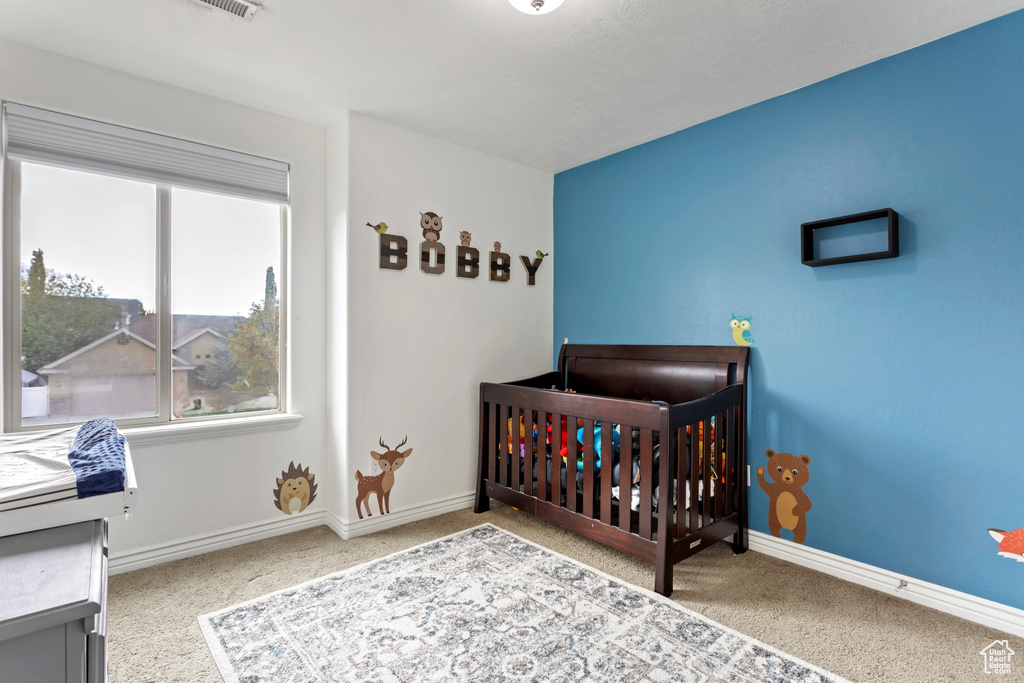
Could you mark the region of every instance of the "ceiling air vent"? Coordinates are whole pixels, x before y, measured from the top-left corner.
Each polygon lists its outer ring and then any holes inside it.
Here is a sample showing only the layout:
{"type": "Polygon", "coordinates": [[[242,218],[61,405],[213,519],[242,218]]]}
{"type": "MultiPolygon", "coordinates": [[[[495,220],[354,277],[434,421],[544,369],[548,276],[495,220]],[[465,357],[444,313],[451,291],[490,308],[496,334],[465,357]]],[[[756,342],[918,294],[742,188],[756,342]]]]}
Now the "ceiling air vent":
{"type": "Polygon", "coordinates": [[[251,21],[253,17],[259,9],[259,5],[253,2],[246,0],[196,0],[201,3],[234,15],[247,21],[251,21]]]}

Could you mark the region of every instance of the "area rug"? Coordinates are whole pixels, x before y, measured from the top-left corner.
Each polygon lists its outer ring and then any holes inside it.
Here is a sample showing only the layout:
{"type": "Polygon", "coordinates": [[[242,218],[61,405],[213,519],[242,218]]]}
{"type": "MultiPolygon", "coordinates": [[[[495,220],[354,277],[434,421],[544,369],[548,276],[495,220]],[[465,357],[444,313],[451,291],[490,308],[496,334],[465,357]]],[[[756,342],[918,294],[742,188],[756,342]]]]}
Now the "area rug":
{"type": "Polygon", "coordinates": [[[487,524],[198,618],[224,681],[291,683],[339,681],[411,682],[428,681],[604,681],[620,683],[631,681],[841,682],[840,678],[714,622],[652,592],[637,588],[494,526],[487,524]]]}

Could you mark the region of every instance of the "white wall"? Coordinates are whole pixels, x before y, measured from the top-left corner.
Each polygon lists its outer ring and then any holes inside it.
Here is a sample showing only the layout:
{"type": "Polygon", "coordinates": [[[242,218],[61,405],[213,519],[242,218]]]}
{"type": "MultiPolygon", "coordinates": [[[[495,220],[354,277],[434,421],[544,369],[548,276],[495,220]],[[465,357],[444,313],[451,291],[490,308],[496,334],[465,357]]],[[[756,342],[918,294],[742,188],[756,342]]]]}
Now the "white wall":
{"type": "Polygon", "coordinates": [[[348,218],[350,179],[349,128],[351,115],[345,114],[327,128],[326,172],[327,182],[327,232],[328,276],[327,295],[328,351],[326,364],[328,380],[326,441],[328,452],[327,482],[330,497],[327,502],[331,527],[342,533],[340,518],[348,477],[345,459],[346,447],[345,440],[348,428],[348,395],[345,390],[348,380],[348,284],[346,267],[348,256],[348,218]]]}
{"type": "Polygon", "coordinates": [[[287,161],[292,169],[292,222],[289,277],[290,409],[305,416],[297,428],[165,444],[132,446],[141,494],[132,520],[114,520],[111,529],[112,557],[129,567],[196,552],[209,543],[239,542],[285,529],[287,525],[328,521],[346,536],[467,505],[476,472],[478,385],[482,380],[502,381],[545,371],[551,368],[553,254],[544,261],[531,288],[517,256],[551,250],[553,176],[357,114],[340,116],[327,130],[188,91],[0,40],[0,98],[45,107],[287,161]],[[398,473],[389,516],[356,522],[354,472],[372,473],[369,453],[382,437],[394,447],[406,434],[414,454],[398,473]],[[291,459],[311,467],[320,484],[318,499],[303,518],[286,518],[272,504],[274,480],[291,459]],[[418,268],[419,212],[442,214],[449,269],[441,276],[424,274],[418,268]],[[364,224],[383,220],[410,241],[409,267],[403,271],[380,270],[378,236],[364,224]],[[482,258],[481,276],[472,280],[455,278],[456,247],[460,230],[469,230],[482,258]],[[511,281],[502,284],[487,280],[487,257],[496,239],[513,258],[511,281]]]}
{"type": "MultiPolygon", "coordinates": [[[[518,255],[552,250],[552,175],[356,114],[329,128],[328,166],[333,170],[330,193],[341,192],[338,184],[347,173],[349,193],[345,218],[338,206],[328,222],[336,260],[342,257],[347,244],[348,274],[335,269],[331,295],[347,299],[347,377],[338,366],[330,388],[333,402],[342,403],[347,378],[347,430],[331,438],[332,457],[338,458],[339,515],[343,534],[357,534],[465,504],[465,495],[473,492],[477,458],[479,382],[516,379],[552,369],[553,254],[544,261],[531,287],[518,255]],[[354,471],[371,474],[370,450],[380,451],[379,437],[393,447],[406,436],[414,454],[398,472],[390,503],[394,521],[380,519],[373,501],[374,517],[359,521],[356,516],[354,471]],[[443,215],[442,242],[446,245],[447,269],[443,275],[430,275],[419,270],[420,211],[443,215]],[[365,223],[388,222],[390,232],[406,236],[410,250],[408,267],[401,271],[380,269],[378,237],[365,223]],[[469,230],[481,255],[481,275],[474,280],[455,277],[458,232],[469,230]],[[503,283],[488,281],[488,255],[496,239],[513,259],[511,281],[503,283]],[[347,224],[347,240],[338,234],[347,224]]],[[[333,353],[345,347],[335,335],[330,345],[333,353]]],[[[336,298],[332,314],[341,311],[336,298]]]]}
{"type": "MultiPolygon", "coordinates": [[[[274,507],[272,492],[279,472],[292,460],[299,461],[320,477],[326,478],[325,435],[326,364],[325,133],[323,129],[206,96],[0,40],[0,99],[54,109],[286,161],[291,164],[292,222],[288,291],[291,371],[289,378],[290,409],[305,416],[295,429],[148,446],[132,446],[140,490],[137,512],[130,521],[116,520],[111,525],[111,557],[128,557],[149,546],[174,544],[235,528],[243,538],[245,530],[267,529],[267,523],[292,522],[274,507]]],[[[312,523],[330,496],[325,491],[305,514],[312,523]]]]}

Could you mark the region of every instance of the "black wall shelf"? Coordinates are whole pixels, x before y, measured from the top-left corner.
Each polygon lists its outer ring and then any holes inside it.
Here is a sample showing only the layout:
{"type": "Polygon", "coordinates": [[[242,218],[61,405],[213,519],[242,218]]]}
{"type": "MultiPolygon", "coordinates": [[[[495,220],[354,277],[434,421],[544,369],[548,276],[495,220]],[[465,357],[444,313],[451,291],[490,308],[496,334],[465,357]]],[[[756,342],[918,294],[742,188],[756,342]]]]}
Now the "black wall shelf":
{"type": "Polygon", "coordinates": [[[801,224],[801,255],[803,264],[811,267],[815,267],[884,259],[899,257],[899,215],[891,208],[801,224]],[[884,218],[888,219],[888,251],[865,253],[827,258],[815,258],[813,231],[821,229],[884,218]]]}

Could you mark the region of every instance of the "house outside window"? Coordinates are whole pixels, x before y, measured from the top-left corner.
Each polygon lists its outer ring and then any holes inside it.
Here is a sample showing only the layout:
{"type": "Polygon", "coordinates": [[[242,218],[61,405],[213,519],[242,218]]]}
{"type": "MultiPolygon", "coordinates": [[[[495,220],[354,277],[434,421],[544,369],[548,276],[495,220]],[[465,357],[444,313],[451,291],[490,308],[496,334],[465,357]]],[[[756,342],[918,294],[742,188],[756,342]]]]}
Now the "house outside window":
{"type": "Polygon", "coordinates": [[[6,132],[3,161],[4,253],[5,286],[4,322],[8,351],[4,358],[5,430],[12,431],[77,423],[105,415],[129,426],[283,411],[283,288],[288,205],[287,164],[9,103],[4,106],[6,132]]]}

